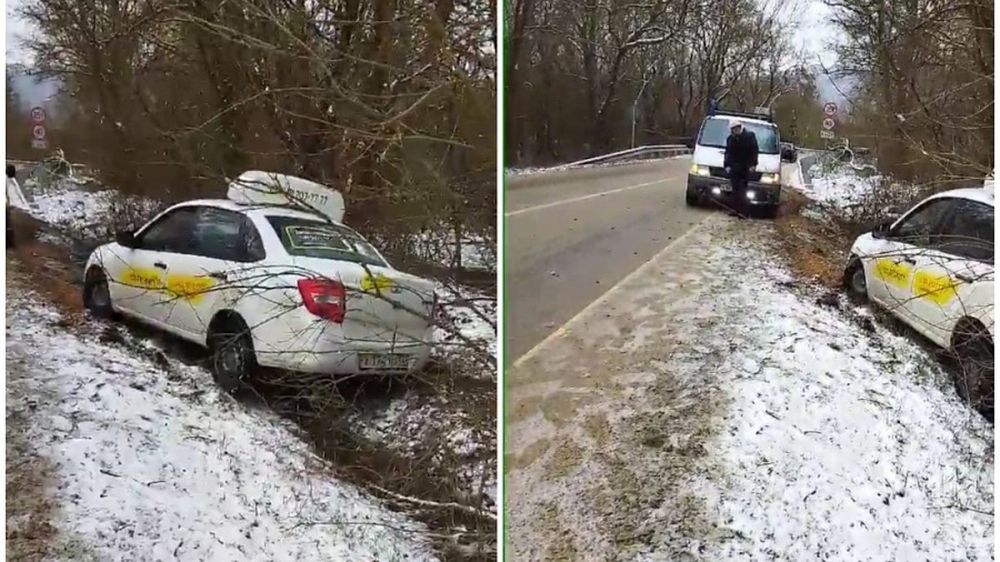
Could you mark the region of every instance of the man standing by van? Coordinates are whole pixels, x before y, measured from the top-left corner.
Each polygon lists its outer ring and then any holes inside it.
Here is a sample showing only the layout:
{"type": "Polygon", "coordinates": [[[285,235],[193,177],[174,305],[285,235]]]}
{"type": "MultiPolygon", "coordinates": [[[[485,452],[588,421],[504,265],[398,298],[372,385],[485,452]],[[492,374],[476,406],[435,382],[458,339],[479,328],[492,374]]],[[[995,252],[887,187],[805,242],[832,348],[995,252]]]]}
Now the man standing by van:
{"type": "MultiPolygon", "coordinates": [[[[758,162],[758,146],[756,137],[752,132],[744,130],[740,121],[734,119],[729,122],[730,134],[727,139],[724,160],[724,167],[729,178],[735,203],[733,210],[738,213],[743,209],[747,209],[746,200],[746,193],[750,173],[754,172],[758,162]]],[[[739,213],[743,216],[747,213],[739,213]]]]}

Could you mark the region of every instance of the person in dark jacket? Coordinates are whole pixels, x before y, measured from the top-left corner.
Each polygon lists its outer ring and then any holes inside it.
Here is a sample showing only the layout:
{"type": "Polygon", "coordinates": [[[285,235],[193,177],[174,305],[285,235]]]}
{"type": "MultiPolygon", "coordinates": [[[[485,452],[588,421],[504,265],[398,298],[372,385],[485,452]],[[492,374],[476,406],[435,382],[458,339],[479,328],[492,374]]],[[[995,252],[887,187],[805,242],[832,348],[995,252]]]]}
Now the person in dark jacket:
{"type": "Polygon", "coordinates": [[[724,160],[725,170],[730,180],[734,200],[738,209],[743,207],[746,203],[746,193],[749,176],[755,170],[758,163],[758,146],[756,138],[752,132],[744,130],[740,121],[733,120],[729,122],[730,134],[727,139],[724,160]]]}

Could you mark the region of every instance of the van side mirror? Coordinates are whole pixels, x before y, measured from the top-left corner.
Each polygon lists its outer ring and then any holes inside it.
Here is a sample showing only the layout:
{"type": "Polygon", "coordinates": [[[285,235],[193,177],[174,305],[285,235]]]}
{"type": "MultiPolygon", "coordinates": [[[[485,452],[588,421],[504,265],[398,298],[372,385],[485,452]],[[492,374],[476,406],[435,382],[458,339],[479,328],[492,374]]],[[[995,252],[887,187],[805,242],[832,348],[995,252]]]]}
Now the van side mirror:
{"type": "Polygon", "coordinates": [[[6,177],[9,178],[15,178],[16,176],[16,169],[14,165],[10,164],[9,163],[6,167],[6,177]]]}
{"type": "Polygon", "coordinates": [[[134,249],[136,246],[136,242],[134,234],[132,231],[125,231],[121,232],[116,232],[116,242],[120,245],[127,248],[134,249]]]}

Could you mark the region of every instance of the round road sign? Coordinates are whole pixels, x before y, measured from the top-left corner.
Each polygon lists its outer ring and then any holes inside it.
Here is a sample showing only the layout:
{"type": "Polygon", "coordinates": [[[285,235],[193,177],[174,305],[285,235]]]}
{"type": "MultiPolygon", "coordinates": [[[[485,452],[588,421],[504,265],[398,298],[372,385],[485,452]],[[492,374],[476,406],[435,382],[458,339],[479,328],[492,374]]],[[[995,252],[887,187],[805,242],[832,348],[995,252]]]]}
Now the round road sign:
{"type": "Polygon", "coordinates": [[[44,109],[40,107],[35,107],[31,109],[30,115],[33,122],[39,124],[43,123],[46,119],[46,115],[44,109]]]}
{"type": "Polygon", "coordinates": [[[32,130],[32,135],[35,139],[40,140],[44,140],[46,136],[46,132],[45,128],[41,125],[35,125],[32,130]]]}
{"type": "Polygon", "coordinates": [[[830,118],[826,118],[825,120],[824,118],[822,125],[825,130],[832,130],[835,126],[835,122],[834,120],[830,118]]]}
{"type": "Polygon", "coordinates": [[[836,115],[838,111],[837,103],[832,102],[827,102],[824,106],[824,114],[831,117],[836,115]]]}

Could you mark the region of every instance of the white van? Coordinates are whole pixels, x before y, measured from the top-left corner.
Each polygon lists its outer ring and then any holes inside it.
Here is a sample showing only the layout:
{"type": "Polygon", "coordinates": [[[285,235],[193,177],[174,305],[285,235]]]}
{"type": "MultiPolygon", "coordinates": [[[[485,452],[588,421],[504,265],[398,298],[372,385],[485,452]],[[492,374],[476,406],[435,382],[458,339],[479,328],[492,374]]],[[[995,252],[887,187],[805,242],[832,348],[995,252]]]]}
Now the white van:
{"type": "Polygon", "coordinates": [[[746,193],[747,200],[745,204],[758,209],[766,216],[776,216],[780,201],[781,177],[780,140],[777,126],[767,115],[717,111],[705,118],[698,132],[687,183],[686,201],[689,206],[699,206],[709,201],[730,202],[732,193],[728,178],[724,168],[724,159],[726,142],[729,135],[729,120],[738,119],[746,130],[752,132],[756,137],[759,151],[757,168],[750,175],[746,193]]]}

